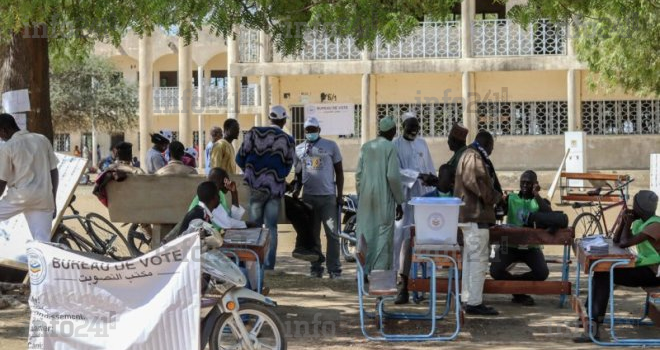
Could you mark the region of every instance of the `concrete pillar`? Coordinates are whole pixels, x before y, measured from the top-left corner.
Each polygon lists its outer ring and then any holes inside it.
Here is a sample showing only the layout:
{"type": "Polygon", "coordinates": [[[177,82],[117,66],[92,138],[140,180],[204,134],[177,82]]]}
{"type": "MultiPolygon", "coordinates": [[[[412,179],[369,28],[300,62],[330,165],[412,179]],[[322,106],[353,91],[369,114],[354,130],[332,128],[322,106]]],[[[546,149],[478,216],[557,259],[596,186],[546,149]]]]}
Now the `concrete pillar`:
{"type": "Polygon", "coordinates": [[[472,33],[475,10],[475,0],[463,0],[461,3],[461,44],[462,56],[460,57],[467,58],[472,57],[472,33]]]}
{"type": "MultiPolygon", "coordinates": [[[[260,78],[260,101],[258,101],[261,108],[260,118],[254,120],[258,121],[258,125],[264,126],[269,124],[268,119],[270,104],[270,100],[269,77],[263,74],[260,78]]],[[[272,44],[269,35],[261,30],[260,35],[259,51],[260,63],[263,65],[273,60],[272,53],[272,44]]]]}
{"type": "Polygon", "coordinates": [[[577,32],[576,29],[572,23],[568,23],[566,26],[566,55],[570,57],[575,56],[575,52],[573,47],[574,41],[573,39],[577,32]]]}
{"type": "Polygon", "coordinates": [[[371,139],[370,130],[371,119],[370,106],[371,108],[370,93],[371,87],[370,74],[363,74],[361,84],[361,103],[362,107],[361,116],[361,145],[367,142],[371,139]]]}
{"type": "Polygon", "coordinates": [[[227,88],[228,96],[227,117],[230,118],[237,119],[239,114],[240,104],[240,76],[235,76],[236,64],[238,63],[239,57],[238,39],[239,31],[238,27],[234,27],[233,31],[227,39],[227,58],[228,80],[228,84],[227,88]]]}
{"type": "Polygon", "coordinates": [[[581,113],[580,72],[572,69],[567,71],[567,101],[568,123],[568,131],[578,131],[582,129],[581,120],[581,113]]]}
{"type": "Polygon", "coordinates": [[[184,38],[180,37],[178,44],[179,48],[178,53],[178,82],[179,104],[179,140],[186,148],[192,144],[192,135],[190,125],[192,113],[192,106],[193,84],[191,73],[192,71],[192,45],[185,46],[184,38]]]}
{"type": "Polygon", "coordinates": [[[205,132],[204,127],[204,118],[203,114],[205,105],[205,92],[206,85],[204,81],[204,71],[203,66],[198,66],[197,73],[197,79],[199,83],[198,90],[197,102],[198,116],[198,158],[197,156],[198,173],[203,173],[205,168],[205,163],[204,148],[205,150],[204,136],[205,132]]]}
{"type": "Polygon", "coordinates": [[[133,153],[139,153],[140,163],[146,166],[147,162],[147,153],[151,144],[149,135],[151,126],[151,121],[153,114],[153,96],[152,45],[152,39],[149,35],[139,39],[139,74],[140,78],[139,83],[139,147],[133,153]]]}
{"type": "Polygon", "coordinates": [[[468,143],[475,137],[478,131],[478,125],[476,113],[476,92],[473,72],[462,72],[462,90],[463,112],[463,124],[469,130],[468,139],[468,143]]]}

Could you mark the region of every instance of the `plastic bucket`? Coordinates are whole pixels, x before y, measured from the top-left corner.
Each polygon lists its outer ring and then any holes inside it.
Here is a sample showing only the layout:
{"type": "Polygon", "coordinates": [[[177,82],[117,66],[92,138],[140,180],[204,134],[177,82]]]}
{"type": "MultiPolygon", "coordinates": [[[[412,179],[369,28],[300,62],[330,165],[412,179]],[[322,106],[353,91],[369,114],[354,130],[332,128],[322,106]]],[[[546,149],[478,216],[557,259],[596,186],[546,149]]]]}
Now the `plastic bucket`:
{"type": "Polygon", "coordinates": [[[457,235],[459,208],[463,203],[460,198],[452,197],[415,197],[408,203],[414,206],[415,234],[415,243],[421,245],[453,245],[457,244],[457,235]]]}

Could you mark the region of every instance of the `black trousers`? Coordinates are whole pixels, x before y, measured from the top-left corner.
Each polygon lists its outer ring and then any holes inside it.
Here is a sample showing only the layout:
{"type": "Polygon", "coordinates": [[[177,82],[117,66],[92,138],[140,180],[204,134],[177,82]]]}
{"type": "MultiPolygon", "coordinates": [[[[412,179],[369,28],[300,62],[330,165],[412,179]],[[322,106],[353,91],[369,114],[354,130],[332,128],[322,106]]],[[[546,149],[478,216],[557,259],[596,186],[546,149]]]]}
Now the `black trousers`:
{"type": "Polygon", "coordinates": [[[547,279],[549,272],[542,249],[537,248],[521,249],[504,246],[500,246],[496,253],[496,255],[490,266],[490,273],[492,278],[496,280],[538,281],[543,281],[547,279]],[[521,274],[512,274],[507,270],[513,263],[523,262],[532,270],[521,274]]]}
{"type": "MultiPolygon", "coordinates": [[[[651,287],[660,286],[660,278],[656,277],[656,273],[649,267],[626,268],[619,268],[614,270],[614,284],[630,287],[651,287]]],[[[592,320],[602,322],[606,313],[609,300],[609,284],[610,272],[595,272],[593,279],[592,298],[593,296],[592,311],[592,320]]]]}

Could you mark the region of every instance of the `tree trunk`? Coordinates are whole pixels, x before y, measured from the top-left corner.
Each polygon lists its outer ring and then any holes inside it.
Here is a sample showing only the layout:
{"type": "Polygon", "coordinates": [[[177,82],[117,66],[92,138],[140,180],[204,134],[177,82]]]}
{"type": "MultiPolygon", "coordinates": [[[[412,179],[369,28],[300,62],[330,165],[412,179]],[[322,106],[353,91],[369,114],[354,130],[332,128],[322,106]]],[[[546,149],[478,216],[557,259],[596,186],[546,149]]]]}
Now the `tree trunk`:
{"type": "Polygon", "coordinates": [[[50,104],[49,69],[48,42],[47,35],[42,35],[46,27],[36,27],[32,33],[29,29],[14,34],[9,42],[0,49],[0,92],[24,89],[29,89],[31,111],[27,113],[27,127],[29,131],[42,134],[52,141],[53,137],[53,128],[50,104]]]}

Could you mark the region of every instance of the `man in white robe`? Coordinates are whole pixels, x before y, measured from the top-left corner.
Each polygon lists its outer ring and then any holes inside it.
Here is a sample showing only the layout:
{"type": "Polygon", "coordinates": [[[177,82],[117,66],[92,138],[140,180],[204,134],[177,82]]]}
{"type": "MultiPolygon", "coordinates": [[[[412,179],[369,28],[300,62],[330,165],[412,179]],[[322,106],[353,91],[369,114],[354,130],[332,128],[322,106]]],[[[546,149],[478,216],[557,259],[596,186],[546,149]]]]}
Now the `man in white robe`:
{"type": "Polygon", "coordinates": [[[434,174],[435,170],[428,146],[425,140],[418,136],[420,129],[420,125],[415,113],[408,112],[403,115],[403,135],[393,141],[394,145],[397,150],[403,186],[403,191],[405,202],[403,206],[403,218],[395,223],[393,250],[393,268],[398,270],[401,278],[401,286],[395,304],[404,304],[408,302],[409,296],[407,288],[408,276],[410,272],[411,260],[410,228],[414,223],[414,207],[407,203],[414,197],[421,197],[435,188],[426,185],[419,176],[423,174],[434,174]]]}

